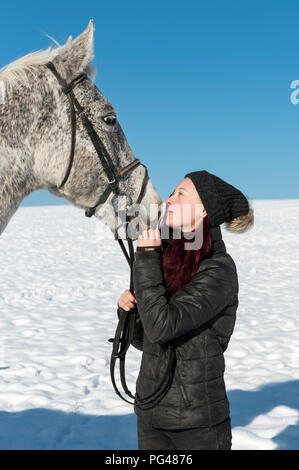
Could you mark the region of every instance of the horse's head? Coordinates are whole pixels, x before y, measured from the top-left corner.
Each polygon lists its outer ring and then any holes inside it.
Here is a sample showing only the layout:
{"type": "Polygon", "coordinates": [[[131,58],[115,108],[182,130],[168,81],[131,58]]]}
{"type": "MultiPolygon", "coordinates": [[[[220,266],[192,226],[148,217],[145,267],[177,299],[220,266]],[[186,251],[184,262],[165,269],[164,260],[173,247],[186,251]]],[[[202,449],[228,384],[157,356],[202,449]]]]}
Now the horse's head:
{"type": "MultiPolygon", "coordinates": [[[[43,74],[39,76],[43,96],[41,117],[37,118],[39,131],[41,135],[40,141],[36,143],[34,172],[43,182],[45,187],[54,194],[60,197],[64,197],[73,204],[86,210],[95,206],[109,184],[106,172],[93,143],[76,109],[76,137],[73,155],[73,159],[67,179],[61,188],[60,186],[68,170],[72,136],[71,103],[56,77],[46,66],[46,62],[40,66],[43,74]]],[[[74,40],[70,37],[65,45],[52,50],[48,58],[64,81],[69,84],[84,72],[89,76],[76,84],[72,91],[75,98],[83,109],[85,115],[91,123],[117,173],[136,159],[118,122],[116,110],[95,85],[89,74],[92,69],[90,63],[93,57],[94,26],[91,20],[85,31],[74,40]]],[[[118,193],[110,193],[105,205],[99,204],[95,212],[96,216],[114,232],[124,221],[124,211],[130,207],[128,220],[135,221],[140,217],[148,223],[150,212],[153,219],[157,216],[161,200],[149,178],[145,180],[146,168],[141,164],[133,167],[118,179],[118,193]],[[134,206],[137,200],[140,204],[134,206]],[[123,217],[117,217],[121,212],[123,217]],[[141,185],[146,181],[146,186],[141,185]]],[[[126,237],[124,229],[118,231],[118,235],[121,239],[126,237]]]]}

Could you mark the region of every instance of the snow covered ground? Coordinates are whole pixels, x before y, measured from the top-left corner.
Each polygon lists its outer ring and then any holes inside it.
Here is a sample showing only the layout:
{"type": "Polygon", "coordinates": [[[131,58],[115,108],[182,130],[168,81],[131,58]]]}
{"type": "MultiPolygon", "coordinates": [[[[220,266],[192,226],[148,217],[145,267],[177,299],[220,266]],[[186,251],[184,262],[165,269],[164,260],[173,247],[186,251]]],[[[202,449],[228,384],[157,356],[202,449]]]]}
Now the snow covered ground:
{"type": "MultiPolygon", "coordinates": [[[[108,338],[113,336],[116,325],[116,303],[120,294],[129,284],[129,269],[118,244],[109,230],[95,218],[87,219],[82,210],[69,206],[49,206],[45,207],[20,207],[0,239],[0,449],[137,449],[136,419],[131,407],[116,396],[110,381],[109,364],[111,348],[108,338]]],[[[223,227],[222,232],[227,249],[236,262],[240,286],[238,317],[234,333],[226,354],[226,384],[231,407],[233,434],[233,449],[299,449],[299,255],[299,200],[253,200],[256,221],[254,229],[244,234],[232,234],[223,227]]],[[[131,347],[127,360],[127,378],[133,392],[142,353],[131,347]]]]}

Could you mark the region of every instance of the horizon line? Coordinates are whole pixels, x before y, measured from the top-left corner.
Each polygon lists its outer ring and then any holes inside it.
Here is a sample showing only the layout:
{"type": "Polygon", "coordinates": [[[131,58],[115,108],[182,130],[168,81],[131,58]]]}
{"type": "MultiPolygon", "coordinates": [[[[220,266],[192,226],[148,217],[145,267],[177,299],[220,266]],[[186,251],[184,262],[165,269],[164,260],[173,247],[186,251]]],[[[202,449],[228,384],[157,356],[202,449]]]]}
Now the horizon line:
{"type": "MultiPolygon", "coordinates": [[[[76,206],[70,203],[63,203],[65,202],[57,203],[50,203],[36,204],[38,203],[32,204],[34,203],[27,204],[22,202],[19,207],[37,207],[58,206],[69,206],[76,207],[76,206]]],[[[262,201],[281,200],[299,200],[299,196],[297,197],[278,197],[270,198],[272,197],[266,198],[249,198],[250,201],[262,201]]]]}

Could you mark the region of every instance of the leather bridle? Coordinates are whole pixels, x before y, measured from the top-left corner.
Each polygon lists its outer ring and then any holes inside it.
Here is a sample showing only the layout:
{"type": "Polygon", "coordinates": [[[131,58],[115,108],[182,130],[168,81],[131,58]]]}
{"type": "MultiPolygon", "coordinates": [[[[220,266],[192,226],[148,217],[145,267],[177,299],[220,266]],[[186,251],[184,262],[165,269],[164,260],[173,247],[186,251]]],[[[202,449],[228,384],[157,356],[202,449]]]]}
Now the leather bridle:
{"type": "MultiPolygon", "coordinates": [[[[85,214],[88,218],[94,215],[98,206],[105,203],[112,191],[119,196],[120,192],[118,184],[120,179],[130,171],[140,165],[144,167],[145,171],[140,193],[135,204],[139,204],[142,199],[148,180],[148,172],[146,166],[140,163],[140,159],[135,159],[126,166],[117,171],[103,143],[95,130],[93,125],[86,115],[84,109],[80,104],[73,93],[73,89],[84,80],[88,78],[87,73],[81,73],[73,80],[68,84],[65,79],[61,76],[52,62],[48,62],[46,66],[54,75],[58,81],[63,91],[68,98],[70,106],[71,126],[72,131],[71,140],[71,148],[67,170],[61,183],[56,189],[60,189],[64,186],[69,177],[72,167],[74,158],[76,139],[76,110],[93,144],[108,179],[108,185],[94,206],[86,209],[85,214]]],[[[137,311],[136,307],[129,312],[123,311],[123,315],[121,316],[115,336],[112,340],[113,344],[110,365],[111,380],[116,393],[124,400],[131,403],[122,396],[117,387],[115,380],[114,372],[116,360],[120,358],[120,372],[122,385],[125,391],[130,397],[134,399],[134,397],[128,389],[125,379],[125,355],[132,339],[137,311]]],[[[125,212],[126,235],[129,249],[129,255],[127,252],[122,239],[119,239],[117,233],[115,235],[128,263],[130,267],[130,291],[134,295],[133,275],[134,249],[132,240],[128,235],[127,212],[125,212]]]]}
{"type": "Polygon", "coordinates": [[[73,163],[75,150],[76,138],[76,110],[93,144],[99,158],[102,164],[102,167],[108,179],[108,185],[94,206],[86,209],[85,214],[88,218],[94,215],[98,206],[105,203],[112,191],[117,195],[121,195],[118,184],[120,179],[131,170],[136,168],[139,164],[145,168],[145,174],[143,180],[139,196],[135,203],[139,204],[142,199],[148,180],[148,172],[146,166],[141,163],[139,159],[135,159],[126,166],[119,170],[115,168],[109,154],[99,136],[95,130],[93,124],[86,115],[84,109],[80,104],[73,93],[73,89],[84,80],[88,78],[87,73],[81,73],[73,80],[68,84],[65,79],[61,76],[52,62],[45,64],[54,75],[58,81],[63,91],[68,98],[70,106],[71,124],[72,133],[71,140],[71,146],[68,167],[64,177],[57,189],[61,189],[65,184],[69,177],[73,163]]]}

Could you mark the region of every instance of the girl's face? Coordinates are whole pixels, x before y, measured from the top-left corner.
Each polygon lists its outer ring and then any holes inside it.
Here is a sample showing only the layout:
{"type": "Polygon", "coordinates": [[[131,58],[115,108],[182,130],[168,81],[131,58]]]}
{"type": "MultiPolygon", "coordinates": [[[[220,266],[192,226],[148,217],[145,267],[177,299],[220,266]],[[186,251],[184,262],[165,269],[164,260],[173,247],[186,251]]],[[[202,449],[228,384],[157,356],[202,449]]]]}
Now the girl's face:
{"type": "Polygon", "coordinates": [[[203,219],[207,214],[197,191],[191,179],[189,178],[184,178],[177,186],[171,195],[166,200],[167,212],[165,222],[167,225],[173,228],[180,228],[182,232],[189,232],[193,231],[202,223],[203,219]]]}

